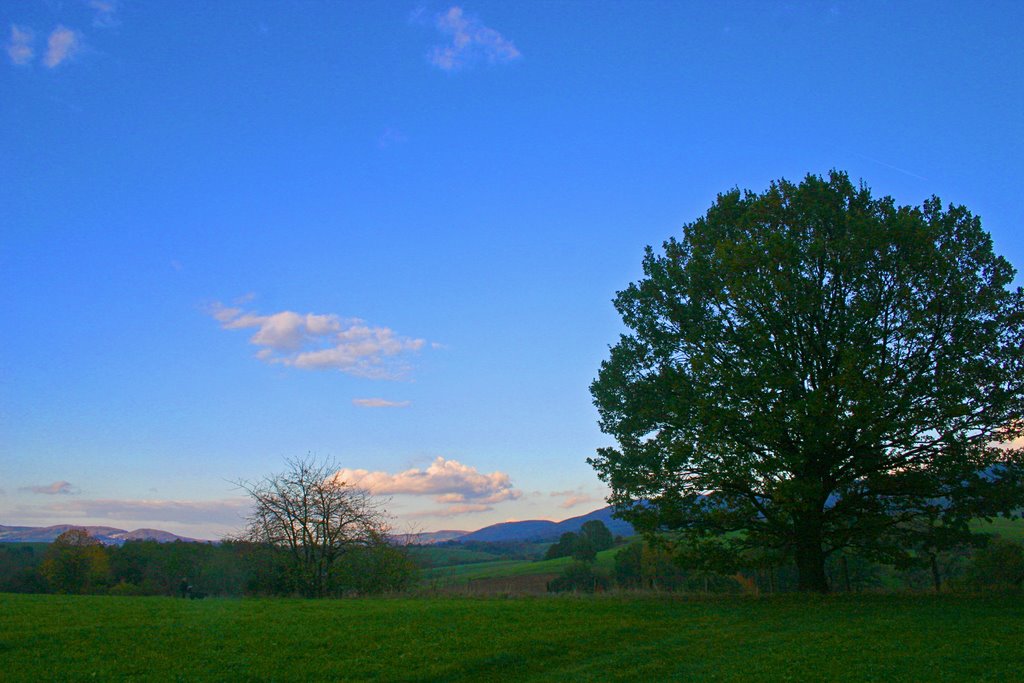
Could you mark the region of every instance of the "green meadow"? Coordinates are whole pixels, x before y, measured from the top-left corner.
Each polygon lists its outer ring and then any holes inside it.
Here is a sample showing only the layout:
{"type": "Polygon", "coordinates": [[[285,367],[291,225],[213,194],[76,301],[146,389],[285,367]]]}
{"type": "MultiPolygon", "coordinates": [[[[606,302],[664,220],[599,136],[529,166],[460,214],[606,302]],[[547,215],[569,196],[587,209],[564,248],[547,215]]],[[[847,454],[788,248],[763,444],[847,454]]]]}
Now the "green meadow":
{"type": "Polygon", "coordinates": [[[266,681],[347,680],[440,681],[532,680],[544,681],[734,680],[1019,681],[1024,665],[1024,602],[1019,595],[853,595],[691,599],[618,596],[519,598],[393,598],[335,600],[126,598],[98,596],[0,595],[0,676],[6,680],[235,680],[266,681]]]}

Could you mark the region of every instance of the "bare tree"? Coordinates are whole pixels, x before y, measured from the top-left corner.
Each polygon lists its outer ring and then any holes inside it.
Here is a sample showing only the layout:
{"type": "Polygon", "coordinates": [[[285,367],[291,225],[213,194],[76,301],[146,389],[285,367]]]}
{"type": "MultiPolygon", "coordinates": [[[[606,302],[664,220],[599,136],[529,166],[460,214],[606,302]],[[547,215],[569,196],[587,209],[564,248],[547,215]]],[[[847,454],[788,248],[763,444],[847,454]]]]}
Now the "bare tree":
{"type": "Polygon", "coordinates": [[[308,458],[287,460],[287,470],[255,482],[245,481],[236,482],[253,498],[254,507],[244,536],[245,540],[269,544],[284,550],[288,558],[293,587],[308,597],[321,597],[331,592],[333,571],[349,552],[387,545],[389,528],[387,515],[380,502],[367,491],[337,478],[338,469],[332,462],[308,458]]]}

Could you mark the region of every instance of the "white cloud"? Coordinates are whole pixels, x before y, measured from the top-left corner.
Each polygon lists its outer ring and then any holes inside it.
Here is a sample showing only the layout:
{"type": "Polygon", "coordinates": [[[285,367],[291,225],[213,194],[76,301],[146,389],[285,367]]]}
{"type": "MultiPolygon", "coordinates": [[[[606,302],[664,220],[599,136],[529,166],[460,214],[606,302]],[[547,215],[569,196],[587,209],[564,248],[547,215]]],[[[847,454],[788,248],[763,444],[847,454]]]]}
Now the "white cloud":
{"type": "MultiPolygon", "coordinates": [[[[519,498],[522,492],[513,488],[509,475],[498,471],[488,474],[480,473],[476,468],[438,456],[426,469],[414,468],[393,474],[381,471],[375,471],[343,469],[337,472],[336,477],[341,480],[368,490],[376,494],[433,495],[436,502],[451,506],[447,510],[468,505],[487,506],[500,502],[519,498]]],[[[483,511],[465,508],[464,512],[483,511]]]]}
{"type": "Polygon", "coordinates": [[[34,37],[34,33],[29,29],[21,27],[15,25],[11,25],[10,37],[5,47],[8,55],[11,62],[17,65],[26,65],[30,63],[34,56],[34,51],[32,44],[34,37]]]}
{"type": "Polygon", "coordinates": [[[81,36],[76,32],[59,24],[49,36],[47,50],[42,61],[45,66],[52,69],[71,58],[81,48],[81,36]]]}
{"type": "Polygon", "coordinates": [[[43,486],[34,486],[22,487],[22,491],[46,495],[73,495],[79,492],[70,482],[64,481],[56,481],[51,484],[43,486]]]}
{"type": "Polygon", "coordinates": [[[522,56],[513,43],[495,30],[483,25],[478,19],[466,17],[462,9],[457,6],[453,6],[437,17],[435,24],[438,30],[451,39],[447,44],[435,46],[429,54],[431,63],[445,71],[457,70],[473,62],[483,59],[490,63],[502,63],[512,61],[522,56]]]}
{"type": "Polygon", "coordinates": [[[392,401],[380,398],[357,398],[352,400],[353,405],[364,408],[403,408],[411,405],[411,401],[392,401]]]}
{"type": "Polygon", "coordinates": [[[207,310],[226,329],[256,329],[249,342],[261,348],[256,355],[265,362],[307,369],[334,369],[354,375],[379,379],[394,379],[402,375],[408,368],[397,360],[402,355],[418,351],[426,344],[425,340],[402,337],[385,327],[372,327],[359,319],[343,319],[336,315],[299,314],[288,310],[268,315],[248,313],[237,307],[227,307],[216,303],[207,310]]]}

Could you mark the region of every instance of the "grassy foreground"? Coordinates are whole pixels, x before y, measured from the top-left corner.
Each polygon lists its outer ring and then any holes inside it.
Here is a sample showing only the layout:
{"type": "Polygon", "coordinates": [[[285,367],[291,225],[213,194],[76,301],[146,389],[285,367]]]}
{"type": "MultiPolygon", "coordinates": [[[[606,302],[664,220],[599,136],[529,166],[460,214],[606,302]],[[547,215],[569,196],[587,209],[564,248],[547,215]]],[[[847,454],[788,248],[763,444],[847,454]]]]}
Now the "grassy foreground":
{"type": "Polygon", "coordinates": [[[0,676],[5,680],[384,680],[407,681],[555,680],[735,680],[1019,680],[1024,667],[1024,603],[1021,596],[893,595],[706,599],[702,600],[615,596],[502,599],[430,598],[317,601],[287,600],[201,600],[0,594],[0,676]]]}

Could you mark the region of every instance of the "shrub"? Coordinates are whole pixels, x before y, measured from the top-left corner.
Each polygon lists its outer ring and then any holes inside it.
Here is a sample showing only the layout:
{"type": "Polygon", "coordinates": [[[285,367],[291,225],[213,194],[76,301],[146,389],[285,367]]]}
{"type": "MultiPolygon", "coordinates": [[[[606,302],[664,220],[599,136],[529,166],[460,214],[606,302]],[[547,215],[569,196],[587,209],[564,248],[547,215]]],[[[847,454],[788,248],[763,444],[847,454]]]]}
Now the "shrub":
{"type": "Polygon", "coordinates": [[[968,585],[974,588],[1021,588],[1024,584],[1024,545],[998,537],[993,537],[986,546],[977,552],[967,570],[966,581],[968,585]]]}
{"type": "Polygon", "coordinates": [[[562,574],[548,583],[546,588],[550,592],[579,592],[590,593],[607,591],[610,586],[609,578],[601,572],[596,571],[592,565],[585,562],[575,561],[566,567],[562,574]]]}

